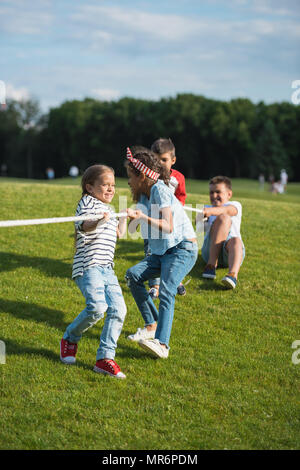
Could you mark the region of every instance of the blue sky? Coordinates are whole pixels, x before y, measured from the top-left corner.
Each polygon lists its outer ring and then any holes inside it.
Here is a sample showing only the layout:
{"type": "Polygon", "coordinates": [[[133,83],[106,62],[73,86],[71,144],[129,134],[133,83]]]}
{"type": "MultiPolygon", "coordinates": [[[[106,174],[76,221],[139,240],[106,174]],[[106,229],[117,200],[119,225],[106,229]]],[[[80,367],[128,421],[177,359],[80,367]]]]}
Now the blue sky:
{"type": "Polygon", "coordinates": [[[300,78],[300,0],[177,0],[130,0],[29,0],[0,0],[0,79],[5,83],[7,96],[19,99],[32,96],[38,99],[44,111],[67,100],[89,97],[107,100],[128,96],[154,100],[182,93],[192,93],[216,99],[227,100],[238,97],[246,97],[255,102],[291,101],[292,82],[300,78]]]}

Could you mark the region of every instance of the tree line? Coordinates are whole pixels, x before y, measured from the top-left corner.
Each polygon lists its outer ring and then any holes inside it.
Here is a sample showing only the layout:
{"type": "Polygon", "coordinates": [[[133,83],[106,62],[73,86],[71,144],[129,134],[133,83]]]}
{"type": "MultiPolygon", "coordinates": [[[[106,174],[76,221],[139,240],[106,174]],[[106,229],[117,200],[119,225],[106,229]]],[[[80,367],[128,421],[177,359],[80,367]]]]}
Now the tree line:
{"type": "Polygon", "coordinates": [[[104,163],[113,167],[117,176],[125,176],[124,164],[127,146],[140,145],[150,147],[153,141],[159,137],[170,137],[176,148],[176,168],[189,178],[207,179],[217,174],[224,174],[230,177],[257,178],[262,172],[267,180],[271,174],[277,179],[282,168],[287,170],[290,180],[300,181],[300,106],[285,102],[269,104],[262,102],[255,104],[248,99],[239,98],[226,102],[192,94],[179,94],[172,98],[163,98],[158,101],[145,100],[126,97],[116,101],[107,102],[89,98],[64,102],[60,106],[52,108],[45,114],[41,113],[38,102],[33,99],[21,102],[9,100],[5,108],[0,110],[0,167],[3,174],[16,177],[45,178],[46,167],[53,167],[56,177],[67,176],[71,165],[77,166],[81,172],[93,163],[104,163]]]}

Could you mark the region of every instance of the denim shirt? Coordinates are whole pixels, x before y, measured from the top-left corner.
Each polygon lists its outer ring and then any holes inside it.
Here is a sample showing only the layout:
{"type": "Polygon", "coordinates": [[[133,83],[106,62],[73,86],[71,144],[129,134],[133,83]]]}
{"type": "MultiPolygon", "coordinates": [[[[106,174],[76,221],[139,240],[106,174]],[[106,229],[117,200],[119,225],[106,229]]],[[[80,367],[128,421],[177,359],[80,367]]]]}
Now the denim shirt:
{"type": "Polygon", "coordinates": [[[173,229],[172,233],[165,233],[147,224],[147,227],[142,223],[141,227],[143,239],[148,237],[149,241],[149,247],[151,254],[162,255],[169,249],[175,246],[184,240],[188,239],[197,238],[191,222],[186,213],[183,206],[175,196],[171,190],[162,180],[158,180],[152,187],[150,193],[150,198],[143,194],[138,203],[138,208],[140,209],[149,216],[156,219],[161,218],[161,211],[163,208],[170,207],[172,211],[173,219],[173,229]]]}

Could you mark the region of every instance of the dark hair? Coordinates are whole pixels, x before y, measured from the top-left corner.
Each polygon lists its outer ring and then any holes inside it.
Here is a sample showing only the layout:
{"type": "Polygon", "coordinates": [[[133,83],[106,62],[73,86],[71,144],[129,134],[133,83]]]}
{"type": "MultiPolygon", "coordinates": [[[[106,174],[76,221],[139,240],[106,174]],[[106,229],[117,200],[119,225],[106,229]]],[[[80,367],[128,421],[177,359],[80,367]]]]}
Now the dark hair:
{"type": "Polygon", "coordinates": [[[111,173],[115,174],[114,169],[108,166],[100,164],[96,164],[87,168],[84,173],[81,180],[82,194],[83,197],[85,194],[89,194],[86,188],[86,185],[89,184],[93,185],[97,179],[107,172],[111,172],[111,173]]]}
{"type": "Polygon", "coordinates": [[[175,147],[171,139],[169,138],[160,138],[156,140],[155,140],[151,146],[151,151],[159,155],[166,153],[171,153],[171,157],[175,157],[175,147]]]}
{"type": "MultiPolygon", "coordinates": [[[[159,179],[163,180],[165,184],[169,185],[170,178],[170,174],[161,163],[158,157],[154,152],[150,150],[145,147],[139,146],[134,146],[130,148],[132,154],[134,158],[136,158],[143,163],[149,168],[154,171],[160,174],[159,179]]],[[[132,163],[128,159],[125,163],[125,166],[128,167],[138,175],[140,174],[140,170],[136,169],[132,163]]],[[[153,184],[153,180],[147,177],[146,177],[149,182],[149,184],[153,184]]]]}
{"type": "Polygon", "coordinates": [[[232,184],[230,178],[229,178],[225,176],[219,175],[214,177],[210,180],[209,185],[215,184],[219,184],[224,183],[228,189],[232,190],[232,184]]]}

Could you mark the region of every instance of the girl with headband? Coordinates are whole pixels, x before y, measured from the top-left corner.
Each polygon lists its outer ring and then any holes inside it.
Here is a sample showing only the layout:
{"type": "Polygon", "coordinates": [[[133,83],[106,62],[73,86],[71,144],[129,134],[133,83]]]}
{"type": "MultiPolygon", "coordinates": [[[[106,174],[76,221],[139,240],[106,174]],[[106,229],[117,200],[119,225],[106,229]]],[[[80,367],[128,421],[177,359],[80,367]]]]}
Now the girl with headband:
{"type": "Polygon", "coordinates": [[[148,225],[150,256],[145,257],[141,262],[127,270],[126,277],[127,283],[144,320],[144,326],[129,338],[137,341],[140,346],[154,357],[167,358],[169,354],[169,343],[174,313],[175,299],[178,285],[191,270],[197,260],[198,252],[196,237],[192,224],[181,204],[167,185],[169,176],[156,155],[151,151],[145,148],[132,152],[128,147],[126,165],[129,182],[134,201],[142,201],[145,209],[141,210],[127,209],[128,216],[135,222],[139,221],[148,225]],[[159,312],[144,285],[144,282],[160,274],[161,281],[159,296],[159,312]]]}

